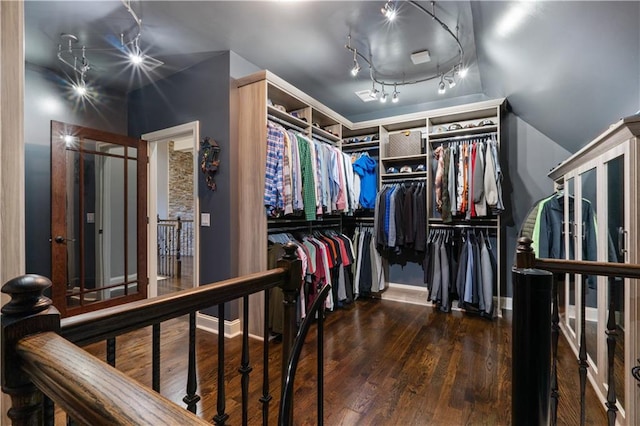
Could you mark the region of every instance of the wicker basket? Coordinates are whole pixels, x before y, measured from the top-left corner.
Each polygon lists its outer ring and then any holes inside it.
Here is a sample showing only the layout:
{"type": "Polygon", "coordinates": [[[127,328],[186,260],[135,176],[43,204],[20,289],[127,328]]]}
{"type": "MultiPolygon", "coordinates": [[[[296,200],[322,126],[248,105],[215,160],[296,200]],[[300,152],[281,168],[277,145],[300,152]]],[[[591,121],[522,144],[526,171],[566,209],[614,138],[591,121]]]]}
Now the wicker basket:
{"type": "Polygon", "coordinates": [[[389,135],[389,140],[387,148],[387,156],[390,157],[417,155],[422,154],[424,151],[423,142],[421,136],[421,131],[410,131],[394,133],[389,135]]]}

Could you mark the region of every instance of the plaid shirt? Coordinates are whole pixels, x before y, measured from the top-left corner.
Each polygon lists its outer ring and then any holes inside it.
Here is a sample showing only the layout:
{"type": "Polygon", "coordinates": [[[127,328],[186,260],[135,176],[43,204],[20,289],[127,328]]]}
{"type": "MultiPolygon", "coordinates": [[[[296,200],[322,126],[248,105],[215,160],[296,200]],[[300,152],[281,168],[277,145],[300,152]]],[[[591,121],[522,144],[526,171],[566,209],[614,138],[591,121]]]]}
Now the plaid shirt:
{"type": "Polygon", "coordinates": [[[265,176],[264,204],[269,215],[275,216],[284,209],[283,182],[283,163],[284,141],[284,133],[282,129],[269,121],[268,125],[267,144],[266,171],[265,176]]]}
{"type": "Polygon", "coordinates": [[[302,136],[297,135],[300,158],[300,162],[302,179],[302,184],[304,207],[305,216],[306,220],[316,220],[316,187],[313,164],[311,153],[310,142],[302,136]]]}

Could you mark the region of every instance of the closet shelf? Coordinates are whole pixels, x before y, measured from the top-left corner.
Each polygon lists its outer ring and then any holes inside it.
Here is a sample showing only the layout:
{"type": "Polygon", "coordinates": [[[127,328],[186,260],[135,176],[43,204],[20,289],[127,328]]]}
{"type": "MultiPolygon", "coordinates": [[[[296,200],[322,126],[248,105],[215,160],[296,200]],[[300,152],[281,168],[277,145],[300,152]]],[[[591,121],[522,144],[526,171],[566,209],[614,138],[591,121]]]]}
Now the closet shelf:
{"type": "Polygon", "coordinates": [[[343,143],[342,147],[343,151],[348,150],[354,150],[366,148],[379,148],[379,145],[377,140],[375,141],[364,142],[350,143],[343,143]]]}
{"type": "Polygon", "coordinates": [[[336,135],[326,131],[318,127],[314,126],[312,126],[312,134],[317,135],[318,135],[335,143],[339,142],[340,138],[336,135]]]}
{"type": "Polygon", "coordinates": [[[417,177],[424,177],[428,176],[426,170],[421,172],[397,173],[382,173],[381,176],[382,179],[389,178],[402,179],[406,178],[409,179],[417,177]]]}
{"type": "Polygon", "coordinates": [[[406,161],[419,160],[423,160],[427,158],[427,154],[419,154],[417,155],[399,156],[391,157],[387,157],[381,158],[382,163],[383,162],[393,162],[406,161]]]}
{"type": "Polygon", "coordinates": [[[268,105],[267,110],[268,114],[272,115],[299,127],[306,129],[309,127],[309,123],[303,120],[297,118],[272,106],[268,105]]]}
{"type": "Polygon", "coordinates": [[[483,133],[493,132],[497,131],[497,125],[487,125],[483,126],[471,128],[467,128],[456,130],[446,131],[438,133],[429,133],[429,140],[432,141],[443,138],[447,138],[453,136],[472,136],[476,134],[483,133]]]}

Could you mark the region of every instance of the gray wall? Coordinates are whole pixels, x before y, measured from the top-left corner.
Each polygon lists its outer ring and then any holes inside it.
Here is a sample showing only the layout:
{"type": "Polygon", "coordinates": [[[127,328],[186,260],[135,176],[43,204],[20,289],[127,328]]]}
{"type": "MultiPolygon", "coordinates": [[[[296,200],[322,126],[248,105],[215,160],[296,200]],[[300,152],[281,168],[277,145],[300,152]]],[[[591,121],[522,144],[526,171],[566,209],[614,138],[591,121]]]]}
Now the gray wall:
{"type": "Polygon", "coordinates": [[[99,101],[93,105],[85,104],[78,104],[70,94],[64,81],[51,71],[27,63],[25,69],[25,91],[24,110],[25,132],[25,220],[26,272],[39,274],[51,277],[50,221],[50,121],[53,120],[90,127],[122,134],[126,134],[126,100],[123,94],[111,91],[100,94],[99,101]]]}
{"type": "Polygon", "coordinates": [[[505,235],[505,246],[503,251],[506,258],[502,260],[503,268],[502,274],[506,274],[506,293],[503,289],[503,294],[510,297],[512,293],[511,276],[511,267],[515,254],[516,242],[520,227],[529,209],[539,200],[553,193],[553,181],[547,177],[548,172],[559,163],[569,157],[571,153],[557,143],[553,141],[513,113],[507,113],[504,122],[501,150],[502,168],[504,173],[503,190],[505,200],[506,214],[502,217],[503,231],[505,235]]]}
{"type": "MultiPolygon", "coordinates": [[[[198,174],[198,193],[201,212],[211,213],[211,227],[200,227],[200,285],[227,279],[235,275],[233,264],[233,251],[229,248],[232,237],[231,214],[230,109],[230,52],[223,52],[218,55],[160,81],[129,93],[128,98],[128,134],[137,138],[143,134],[194,121],[199,119],[201,139],[208,136],[214,139],[221,147],[220,157],[221,163],[216,179],[218,189],[214,192],[208,189],[203,174],[198,174]]],[[[233,304],[225,319],[237,318],[237,304],[233,304]]]]}

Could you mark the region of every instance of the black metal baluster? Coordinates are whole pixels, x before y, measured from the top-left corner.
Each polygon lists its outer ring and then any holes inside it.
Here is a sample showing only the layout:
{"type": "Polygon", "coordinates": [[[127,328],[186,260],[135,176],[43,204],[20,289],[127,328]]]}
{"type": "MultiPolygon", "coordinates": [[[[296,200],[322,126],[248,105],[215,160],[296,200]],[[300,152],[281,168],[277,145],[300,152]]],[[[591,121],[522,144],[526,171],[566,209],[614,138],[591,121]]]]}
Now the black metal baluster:
{"type": "Polygon", "coordinates": [[[263,336],[263,381],[262,390],[263,394],[259,401],[262,403],[263,426],[267,426],[268,424],[269,403],[272,399],[269,388],[269,328],[268,324],[269,314],[269,307],[270,299],[269,301],[270,290],[264,290],[264,313],[263,336]]]}
{"type": "Polygon", "coordinates": [[[580,323],[581,336],[580,337],[579,360],[578,360],[580,380],[580,425],[585,425],[586,419],[586,405],[585,407],[586,400],[585,396],[588,364],[587,359],[586,334],[586,320],[585,316],[586,310],[586,276],[583,275],[581,287],[581,301],[580,310],[581,314],[580,323]]]}
{"type": "MultiPolygon", "coordinates": [[[[317,422],[318,426],[323,426],[323,411],[324,389],[324,345],[323,347],[324,340],[323,335],[324,331],[324,302],[322,306],[317,313],[318,318],[317,333],[317,386],[318,390],[317,395],[317,415],[318,417],[317,422]]],[[[319,289],[318,295],[321,294],[319,289]]]]}
{"type": "Polygon", "coordinates": [[[225,411],[226,407],[225,402],[226,397],[225,392],[224,365],[224,330],[225,308],[224,303],[218,305],[218,383],[217,406],[217,413],[213,418],[216,425],[224,425],[229,416],[225,411]]]}
{"type": "Polygon", "coordinates": [[[551,390],[551,425],[557,425],[557,412],[559,396],[557,376],[557,357],[558,349],[559,327],[559,304],[558,293],[559,289],[555,276],[552,283],[552,314],[551,337],[552,361],[551,390]]]}
{"type": "Polygon", "coordinates": [[[117,366],[116,365],[116,339],[117,338],[113,337],[112,338],[108,338],[106,341],[106,357],[107,363],[113,367],[117,366]]]}
{"type": "Polygon", "coordinates": [[[160,324],[158,323],[152,325],[152,386],[153,390],[159,393],[160,391],[160,324]]]}
{"type": "Polygon", "coordinates": [[[187,405],[187,410],[193,413],[196,413],[196,403],[200,400],[200,396],[196,394],[197,388],[196,363],[195,335],[196,331],[196,312],[189,313],[189,343],[187,389],[186,388],[187,393],[183,400],[187,405]]]}
{"type": "Polygon", "coordinates": [[[238,371],[241,373],[242,407],[242,425],[247,425],[248,421],[248,398],[250,373],[253,369],[249,364],[249,329],[248,325],[249,317],[249,296],[243,296],[243,334],[242,353],[241,366],[238,371]]]}
{"type": "Polygon", "coordinates": [[[44,426],[55,426],[55,407],[53,401],[47,396],[43,393],[43,410],[44,426]]]}
{"type": "Polygon", "coordinates": [[[606,335],[607,335],[608,374],[607,409],[608,424],[611,426],[615,425],[618,410],[616,404],[617,399],[615,385],[614,363],[615,359],[615,350],[617,334],[617,329],[615,317],[615,303],[614,286],[610,282],[609,289],[609,308],[606,335]]]}

